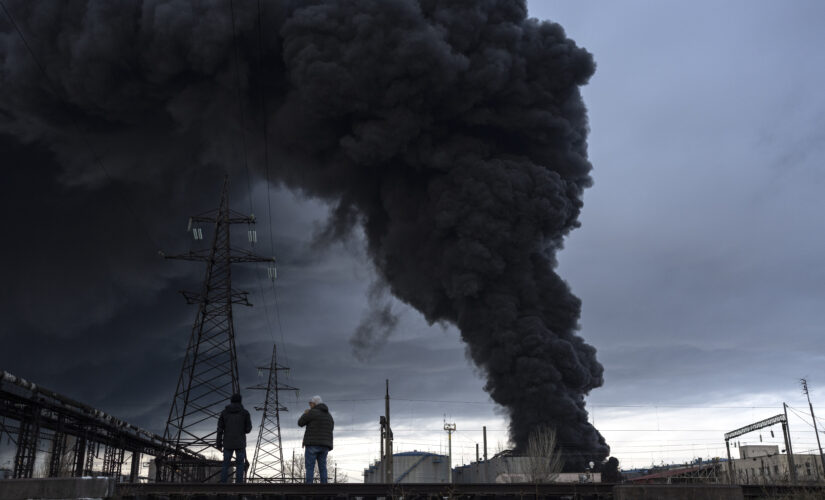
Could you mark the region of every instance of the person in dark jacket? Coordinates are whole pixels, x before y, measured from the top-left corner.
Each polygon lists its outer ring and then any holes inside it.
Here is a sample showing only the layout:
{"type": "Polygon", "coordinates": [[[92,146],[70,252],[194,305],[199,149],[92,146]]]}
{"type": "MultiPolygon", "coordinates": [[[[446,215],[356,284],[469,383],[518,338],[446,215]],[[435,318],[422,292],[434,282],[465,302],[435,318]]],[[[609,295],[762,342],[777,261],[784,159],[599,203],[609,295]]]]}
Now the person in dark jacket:
{"type": "Polygon", "coordinates": [[[246,436],[252,428],[250,413],[241,405],[242,398],[240,394],[232,394],[230,402],[220,414],[217,430],[216,446],[224,455],[220,481],[225,484],[228,479],[228,470],[234,453],[236,460],[236,483],[243,483],[246,463],[246,436]]]}
{"type": "Polygon", "coordinates": [[[310,409],[306,410],[299,420],[298,425],[302,427],[306,426],[303,442],[305,449],[306,483],[311,484],[313,480],[315,465],[317,460],[321,483],[328,483],[327,464],[327,453],[333,449],[333,435],[334,421],[327,406],[322,401],[321,397],[316,395],[312,397],[309,403],[310,409]]]}

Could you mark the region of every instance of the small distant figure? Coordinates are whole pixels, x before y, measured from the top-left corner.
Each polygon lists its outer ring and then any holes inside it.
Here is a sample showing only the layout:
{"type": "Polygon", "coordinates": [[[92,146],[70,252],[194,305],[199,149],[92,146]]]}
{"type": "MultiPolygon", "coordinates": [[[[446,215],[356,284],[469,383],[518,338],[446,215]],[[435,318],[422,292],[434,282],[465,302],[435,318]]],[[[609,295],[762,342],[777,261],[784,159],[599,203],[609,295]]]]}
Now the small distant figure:
{"type": "Polygon", "coordinates": [[[315,464],[317,460],[321,483],[328,483],[327,462],[327,453],[333,449],[333,437],[334,421],[326,404],[323,403],[321,397],[317,395],[311,398],[309,402],[310,408],[304,411],[298,422],[299,426],[306,428],[302,444],[305,448],[306,484],[312,484],[314,476],[315,464]]]}
{"type": "Polygon", "coordinates": [[[243,483],[246,466],[246,436],[252,429],[250,413],[241,405],[242,398],[240,394],[232,394],[230,404],[225,407],[219,418],[217,430],[216,447],[223,452],[223,462],[220,483],[227,483],[230,464],[234,453],[236,461],[236,483],[243,483]]]}

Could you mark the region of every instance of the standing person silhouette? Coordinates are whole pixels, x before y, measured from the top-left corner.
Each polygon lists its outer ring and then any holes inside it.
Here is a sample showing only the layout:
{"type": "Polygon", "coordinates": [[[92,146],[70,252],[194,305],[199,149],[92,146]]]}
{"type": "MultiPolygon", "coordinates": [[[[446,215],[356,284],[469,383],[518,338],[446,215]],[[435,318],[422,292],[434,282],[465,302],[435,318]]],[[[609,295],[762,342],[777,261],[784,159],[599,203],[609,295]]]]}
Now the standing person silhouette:
{"type": "Polygon", "coordinates": [[[310,408],[305,411],[298,421],[298,425],[306,428],[302,444],[305,448],[306,484],[312,484],[315,466],[317,460],[321,483],[328,483],[327,462],[327,453],[333,449],[333,437],[334,421],[326,404],[323,403],[321,397],[317,395],[311,398],[309,402],[310,408]]]}
{"type": "Polygon", "coordinates": [[[216,442],[216,447],[223,452],[223,462],[220,483],[228,483],[228,470],[234,453],[236,460],[236,483],[243,483],[246,466],[246,436],[252,429],[250,413],[241,404],[242,398],[240,394],[232,394],[230,404],[226,406],[220,415],[218,422],[216,442]]]}

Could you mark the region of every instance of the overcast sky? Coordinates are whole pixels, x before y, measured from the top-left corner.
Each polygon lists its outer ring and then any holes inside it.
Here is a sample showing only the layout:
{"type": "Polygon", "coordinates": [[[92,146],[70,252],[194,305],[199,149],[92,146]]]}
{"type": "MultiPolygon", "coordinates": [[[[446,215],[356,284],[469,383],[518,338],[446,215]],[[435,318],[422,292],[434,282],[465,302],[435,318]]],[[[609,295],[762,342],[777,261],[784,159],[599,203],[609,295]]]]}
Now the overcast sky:
{"type": "MultiPolygon", "coordinates": [[[[789,2],[529,2],[529,16],[560,22],[569,37],[593,54],[597,71],[582,91],[590,119],[589,151],[594,185],[585,192],[580,224],[566,239],[557,271],[582,301],[581,336],[597,349],[606,382],[587,397],[590,416],[624,469],[724,454],[723,433],[781,412],[783,400],[793,407],[790,423],[797,453],[815,448],[807,407],[797,379],[808,376],[815,408],[825,417],[825,382],[820,330],[825,322],[824,215],[825,104],[824,3],[812,0],[789,2]]],[[[208,171],[157,191],[179,200],[170,213],[162,200],[141,198],[118,183],[72,181],[62,156],[2,134],[0,144],[6,177],[0,190],[7,223],[0,265],[3,275],[0,368],[162,434],[194,313],[176,290],[199,288],[203,270],[198,264],[159,259],[155,251],[186,251],[192,243],[185,231],[188,216],[217,205],[221,175],[208,171]]],[[[301,431],[293,424],[312,394],[321,394],[337,419],[335,459],[353,481],[378,453],[378,417],[383,411],[384,379],[390,380],[397,451],[445,451],[444,419],[456,423],[455,463],[472,461],[483,424],[489,428],[491,452],[506,445],[506,422],[484,391],[484,379],[469,360],[455,327],[428,325],[420,313],[396,300],[400,323],[394,334],[364,362],[353,355],[349,339],[364,314],[374,272],[360,235],[324,248],[314,245],[329,213],[327,204],[252,177],[251,201],[243,167],[234,168],[232,205],[239,211],[266,214],[269,196],[273,249],[269,249],[269,218],[260,215],[258,253],[274,253],[278,260],[277,302],[264,270],[252,266],[234,275],[236,286],[250,290],[251,309],[235,308],[241,386],[259,384],[254,367],[267,364],[273,339],[291,370],[287,383],[300,388],[300,396],[286,398],[291,412],[282,417],[285,454],[300,453],[301,431]]],[[[766,433],[743,436],[742,442],[779,442],[766,433]]],[[[256,396],[246,391],[247,407],[256,396]]]]}

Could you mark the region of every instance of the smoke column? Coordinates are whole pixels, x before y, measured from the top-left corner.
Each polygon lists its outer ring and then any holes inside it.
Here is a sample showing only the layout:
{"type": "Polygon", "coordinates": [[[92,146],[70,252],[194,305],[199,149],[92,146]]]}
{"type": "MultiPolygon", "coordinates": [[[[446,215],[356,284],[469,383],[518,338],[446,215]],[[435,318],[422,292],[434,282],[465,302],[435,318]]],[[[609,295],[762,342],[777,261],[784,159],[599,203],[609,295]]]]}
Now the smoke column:
{"type": "Polygon", "coordinates": [[[92,143],[115,181],[152,191],[215,165],[237,165],[242,162],[235,140],[240,126],[238,96],[249,136],[249,164],[261,174],[262,146],[250,134],[267,118],[275,181],[332,204],[328,233],[338,238],[361,226],[378,274],[376,310],[366,314],[354,344],[385,338],[396,324],[388,310],[381,308],[381,288],[420,311],[429,321],[457,324],[470,357],[487,375],[486,391],[510,416],[510,436],[517,449],[524,449],[531,430],[544,423],[556,427],[569,469],[607,456],[609,448],[588,421],[583,396],[604,382],[594,349],[577,336],[580,302],[554,270],[564,235],[577,226],[583,190],[591,184],[586,141],[588,122],[579,90],[596,69],[590,54],[568,39],[560,25],[527,18],[526,4],[517,0],[369,0],[261,2],[262,12],[254,2],[145,0],[118,4],[106,1],[34,2],[6,1],[49,76],[45,80],[8,21],[0,20],[0,133],[47,146],[62,163],[61,183],[95,189],[108,183],[82,145],[92,143]]]}

